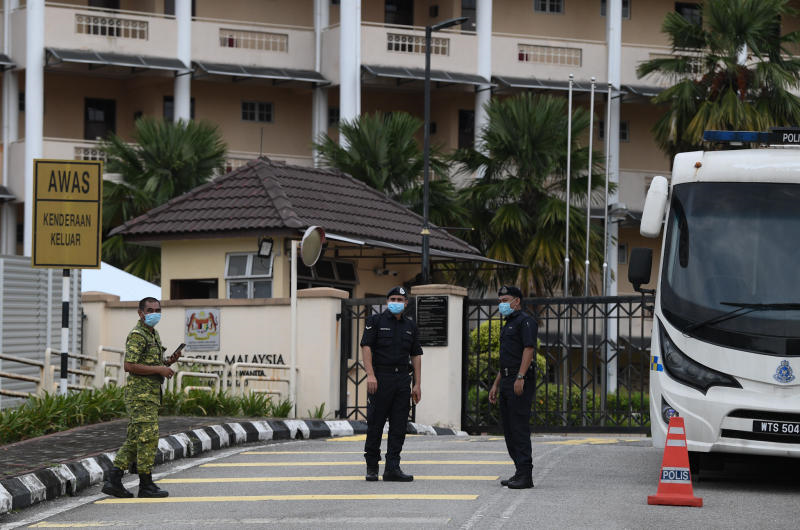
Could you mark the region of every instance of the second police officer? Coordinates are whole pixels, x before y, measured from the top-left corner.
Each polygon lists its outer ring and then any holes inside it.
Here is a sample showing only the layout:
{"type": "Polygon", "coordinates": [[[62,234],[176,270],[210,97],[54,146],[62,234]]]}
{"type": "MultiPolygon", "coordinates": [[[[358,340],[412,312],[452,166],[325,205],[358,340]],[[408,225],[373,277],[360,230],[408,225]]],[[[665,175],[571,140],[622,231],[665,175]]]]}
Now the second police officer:
{"type": "Polygon", "coordinates": [[[532,454],[530,434],[530,417],[535,385],[534,372],[531,367],[537,340],[538,325],[535,319],[521,309],[522,291],[516,286],[502,286],[498,292],[499,312],[506,319],[500,334],[500,370],[489,392],[489,400],[493,405],[499,401],[501,418],[507,450],[515,465],[515,474],[500,483],[512,489],[533,488],[532,473],[532,454]]]}
{"type": "Polygon", "coordinates": [[[421,356],[423,352],[418,339],[418,333],[416,323],[403,314],[408,304],[407,290],[402,287],[394,287],[387,293],[387,309],[379,314],[372,315],[366,319],[364,331],[361,342],[363,362],[367,376],[368,401],[367,406],[367,434],[365,443],[366,481],[378,481],[381,440],[385,423],[389,421],[385,467],[383,481],[411,482],[414,476],[403,473],[400,467],[400,456],[406,433],[411,397],[417,404],[421,398],[421,356]],[[413,365],[414,383],[412,389],[409,364],[413,365]]]}

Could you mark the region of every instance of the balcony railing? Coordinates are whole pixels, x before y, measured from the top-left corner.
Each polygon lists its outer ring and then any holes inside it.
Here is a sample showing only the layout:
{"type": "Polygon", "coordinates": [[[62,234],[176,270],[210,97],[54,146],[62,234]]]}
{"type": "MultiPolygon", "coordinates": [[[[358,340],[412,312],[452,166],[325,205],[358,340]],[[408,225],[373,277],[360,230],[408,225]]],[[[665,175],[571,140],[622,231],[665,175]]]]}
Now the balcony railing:
{"type": "Polygon", "coordinates": [[[518,44],[518,60],[521,62],[576,66],[580,67],[582,64],[582,50],[579,48],[550,46],[523,44],[518,44]]]}
{"type": "MultiPolygon", "coordinates": [[[[394,52],[421,54],[425,54],[425,37],[417,35],[391,33],[387,33],[387,51],[394,52]]],[[[449,55],[450,43],[450,39],[446,38],[435,37],[431,39],[431,55],[449,55]]]]}
{"type": "Polygon", "coordinates": [[[148,21],[99,15],[75,13],[75,31],[79,34],[83,34],[122,38],[148,40],[149,26],[148,21]]]}
{"type": "Polygon", "coordinates": [[[220,46],[227,48],[237,48],[268,51],[288,53],[289,49],[289,38],[288,34],[257,31],[249,31],[226,28],[220,28],[219,33],[219,38],[220,46]]]}

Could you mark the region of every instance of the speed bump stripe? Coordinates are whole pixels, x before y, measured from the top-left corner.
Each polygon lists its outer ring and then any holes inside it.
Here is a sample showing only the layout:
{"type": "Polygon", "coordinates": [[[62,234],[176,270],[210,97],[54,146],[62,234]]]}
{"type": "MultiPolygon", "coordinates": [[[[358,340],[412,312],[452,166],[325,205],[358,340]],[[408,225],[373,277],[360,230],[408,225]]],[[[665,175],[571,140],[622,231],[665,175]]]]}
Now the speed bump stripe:
{"type": "Polygon", "coordinates": [[[478,498],[478,494],[311,494],[305,495],[299,494],[297,495],[270,495],[248,496],[219,496],[185,497],[141,498],[107,498],[96,502],[96,504],[129,504],[162,503],[188,503],[211,502],[243,502],[266,501],[305,501],[370,500],[443,500],[447,501],[464,500],[474,500],[478,498]]]}

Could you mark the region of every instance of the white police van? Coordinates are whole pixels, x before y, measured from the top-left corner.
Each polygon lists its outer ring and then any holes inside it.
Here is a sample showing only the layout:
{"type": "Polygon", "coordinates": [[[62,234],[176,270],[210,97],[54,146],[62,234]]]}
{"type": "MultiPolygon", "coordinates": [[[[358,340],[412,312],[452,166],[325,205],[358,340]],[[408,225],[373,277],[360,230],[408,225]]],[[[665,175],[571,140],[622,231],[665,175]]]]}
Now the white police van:
{"type": "MultiPolygon", "coordinates": [[[[675,156],[671,181],[655,176],[648,191],[639,232],[646,237],[658,237],[664,225],[661,261],[655,299],[651,348],[650,395],[651,427],[654,446],[663,448],[670,416],[679,415],[685,419],[687,443],[696,470],[704,453],[743,453],[800,457],[800,129],[774,129],[768,133],[707,131],[703,138],[710,141],[755,142],[771,146],[767,148],[682,153],[675,156]]],[[[652,253],[649,249],[633,249],[628,275],[637,290],[650,281],[652,253]]]]}

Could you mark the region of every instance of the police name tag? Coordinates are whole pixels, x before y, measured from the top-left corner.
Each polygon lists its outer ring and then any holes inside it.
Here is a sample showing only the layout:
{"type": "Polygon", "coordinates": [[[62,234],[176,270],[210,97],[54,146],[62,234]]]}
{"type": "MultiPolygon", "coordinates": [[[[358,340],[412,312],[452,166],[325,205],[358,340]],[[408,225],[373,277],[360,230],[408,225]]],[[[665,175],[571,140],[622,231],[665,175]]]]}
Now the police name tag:
{"type": "Polygon", "coordinates": [[[781,435],[800,435],[800,423],[790,422],[785,422],[765,421],[753,420],[753,432],[767,433],[781,435]]]}

